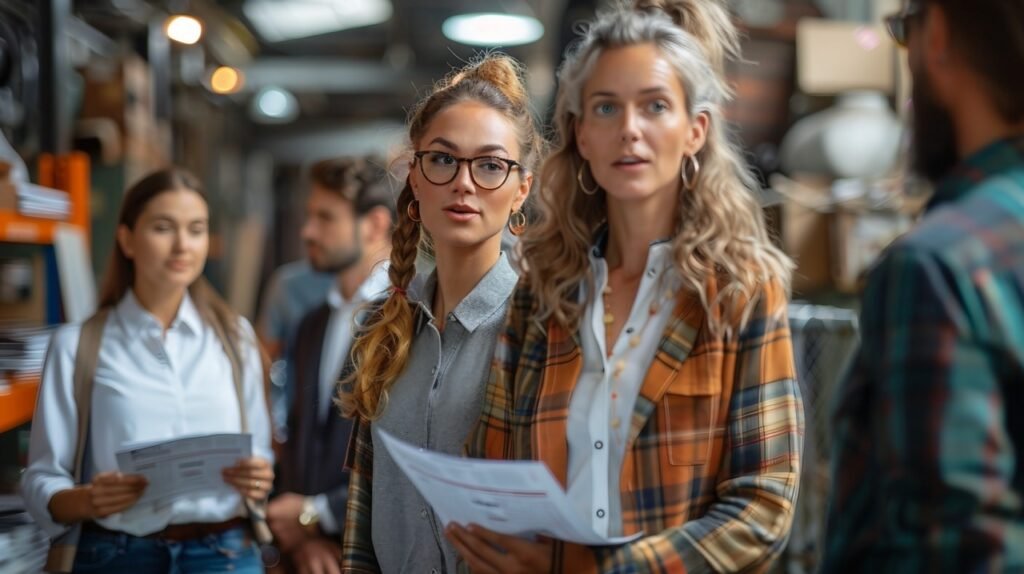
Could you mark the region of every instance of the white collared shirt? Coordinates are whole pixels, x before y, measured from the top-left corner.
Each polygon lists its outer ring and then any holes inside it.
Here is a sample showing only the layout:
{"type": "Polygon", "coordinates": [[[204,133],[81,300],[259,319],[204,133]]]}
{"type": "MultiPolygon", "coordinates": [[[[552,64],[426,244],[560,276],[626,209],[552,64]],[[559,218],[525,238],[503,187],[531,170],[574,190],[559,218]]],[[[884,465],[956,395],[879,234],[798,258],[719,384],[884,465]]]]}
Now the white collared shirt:
{"type": "MultiPolygon", "coordinates": [[[[319,411],[317,415],[322,423],[331,412],[333,407],[333,398],[339,377],[350,350],[358,312],[364,303],[384,296],[390,284],[388,274],[388,263],[375,267],[350,300],[344,298],[336,282],[332,285],[327,295],[327,303],[331,310],[321,351],[319,381],[319,411]]],[[[328,534],[340,533],[339,518],[332,514],[326,493],[313,497],[313,503],[320,518],[320,526],[328,534]]]]}
{"type": "Polygon", "coordinates": [[[674,300],[665,293],[675,293],[680,285],[673,267],[671,242],[661,242],[650,245],[647,258],[647,268],[641,280],[629,316],[613,346],[610,358],[606,351],[603,289],[607,285],[608,271],[605,259],[592,250],[590,258],[595,280],[594,296],[582,314],[580,331],[583,362],[582,372],[571,396],[567,426],[568,458],[567,493],[572,505],[580,515],[588,519],[597,533],[607,536],[620,536],[622,529],[620,490],[620,475],[635,403],[647,372],[656,352],[662,334],[673,312],[674,300]],[[648,312],[653,302],[658,302],[658,311],[653,316],[648,312]],[[639,334],[639,344],[631,349],[630,338],[639,334]],[[617,383],[614,379],[616,369],[622,369],[617,383]]]}
{"type": "Polygon", "coordinates": [[[332,399],[341,370],[350,351],[355,325],[356,313],[364,303],[384,296],[389,286],[388,267],[386,263],[375,267],[350,300],[344,298],[336,282],[332,286],[327,295],[327,303],[331,310],[321,352],[319,380],[319,399],[320,411],[318,415],[320,421],[325,420],[333,405],[332,399]]]}
{"type": "MultiPolygon", "coordinates": [[[[166,334],[158,320],[141,306],[130,290],[107,317],[96,369],[85,467],[86,477],[119,469],[114,454],[130,443],[166,440],[193,435],[241,431],[241,421],[230,363],[213,329],[203,321],[187,294],[166,334]]],[[[22,493],[31,516],[53,537],[62,533],[68,526],[54,522],[47,507],[54,493],[73,487],[73,461],[76,444],[77,413],[73,393],[73,372],[81,324],[61,326],[51,340],[44,366],[30,441],[29,465],[22,479],[22,493]]],[[[140,505],[96,521],[106,528],[140,536],[158,531],[170,524],[223,521],[241,515],[242,507],[239,494],[181,499],[167,506],[140,505]]],[[[244,396],[254,456],[272,460],[269,419],[264,394],[262,366],[253,328],[244,318],[240,320],[244,396]]]]}

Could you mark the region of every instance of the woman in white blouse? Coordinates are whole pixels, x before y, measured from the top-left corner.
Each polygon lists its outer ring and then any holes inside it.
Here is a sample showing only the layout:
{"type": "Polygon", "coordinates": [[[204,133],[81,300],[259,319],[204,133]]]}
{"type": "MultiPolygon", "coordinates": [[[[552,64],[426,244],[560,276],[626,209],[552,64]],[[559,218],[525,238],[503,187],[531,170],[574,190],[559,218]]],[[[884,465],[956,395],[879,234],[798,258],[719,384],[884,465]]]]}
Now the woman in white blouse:
{"type": "Polygon", "coordinates": [[[209,205],[195,177],[180,169],[172,168],[150,174],[127,192],[122,203],[114,253],[108,268],[100,306],[108,312],[97,358],[81,484],[75,484],[74,458],[78,437],[73,377],[81,325],[65,325],[54,335],[46,359],[33,426],[28,467],[23,478],[23,494],[30,513],[52,537],[58,537],[78,522],[83,526],[74,563],[74,572],[263,572],[258,549],[248,536],[243,497],[264,501],[273,479],[268,418],[264,396],[262,362],[251,325],[230,309],[201,277],[209,249],[209,205]],[[131,443],[162,441],[186,436],[243,432],[241,399],[252,438],[252,456],[220,472],[232,492],[181,498],[168,503],[139,502],[147,487],[144,477],[119,473],[115,454],[131,443]],[[224,336],[237,352],[241,369],[242,397],[236,392],[231,362],[214,325],[227,325],[224,336]]]}

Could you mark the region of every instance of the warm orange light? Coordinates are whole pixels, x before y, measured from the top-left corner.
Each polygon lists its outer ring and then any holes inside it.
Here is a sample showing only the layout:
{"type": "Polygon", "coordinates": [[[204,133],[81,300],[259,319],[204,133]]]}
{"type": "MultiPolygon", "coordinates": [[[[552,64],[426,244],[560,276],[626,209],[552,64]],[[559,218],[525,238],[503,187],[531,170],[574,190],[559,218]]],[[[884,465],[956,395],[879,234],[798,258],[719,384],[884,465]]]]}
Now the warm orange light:
{"type": "Polygon", "coordinates": [[[244,86],[244,78],[241,72],[234,68],[227,66],[222,66],[215,69],[210,78],[210,88],[214,93],[223,94],[230,94],[238,92],[244,86]]]}
{"type": "Polygon", "coordinates": [[[201,22],[197,19],[191,16],[185,15],[176,15],[169,18],[165,27],[165,32],[170,39],[180,43],[189,45],[197,43],[202,36],[203,28],[201,22]]]}

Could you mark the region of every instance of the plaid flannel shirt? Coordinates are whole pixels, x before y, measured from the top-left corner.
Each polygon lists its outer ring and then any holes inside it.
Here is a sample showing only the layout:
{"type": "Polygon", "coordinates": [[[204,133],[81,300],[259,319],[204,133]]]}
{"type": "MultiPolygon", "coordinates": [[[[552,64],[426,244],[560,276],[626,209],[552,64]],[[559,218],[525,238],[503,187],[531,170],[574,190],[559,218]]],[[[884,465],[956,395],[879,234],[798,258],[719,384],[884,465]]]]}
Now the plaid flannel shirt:
{"type": "MultiPolygon", "coordinates": [[[[803,427],[802,401],[796,381],[784,291],[775,283],[765,286],[744,329],[736,337],[715,337],[705,327],[705,315],[697,296],[681,294],[641,388],[632,417],[627,451],[621,472],[621,501],[624,534],[645,533],[639,540],[617,547],[585,547],[559,542],[555,546],[555,570],[574,574],[586,572],[702,572],[763,571],[783,548],[789,532],[797,490],[803,427]]],[[[536,321],[536,299],[521,285],[514,296],[505,331],[499,338],[480,423],[467,442],[467,454],[472,457],[542,460],[565,487],[568,457],[566,435],[570,398],[583,364],[578,338],[553,323],[545,326],[536,321]]]]}
{"type": "Polygon", "coordinates": [[[347,453],[345,466],[350,470],[349,490],[343,535],[343,573],[377,573],[381,571],[373,546],[371,529],[372,501],[373,442],[371,432],[371,423],[358,416],[355,421],[347,453]]]}
{"type": "Polygon", "coordinates": [[[890,248],[871,272],[863,299],[861,351],[841,392],[835,413],[834,480],[823,572],[1024,572],[1024,345],[1024,142],[1023,138],[994,143],[965,161],[940,184],[921,225],[890,248]]]}

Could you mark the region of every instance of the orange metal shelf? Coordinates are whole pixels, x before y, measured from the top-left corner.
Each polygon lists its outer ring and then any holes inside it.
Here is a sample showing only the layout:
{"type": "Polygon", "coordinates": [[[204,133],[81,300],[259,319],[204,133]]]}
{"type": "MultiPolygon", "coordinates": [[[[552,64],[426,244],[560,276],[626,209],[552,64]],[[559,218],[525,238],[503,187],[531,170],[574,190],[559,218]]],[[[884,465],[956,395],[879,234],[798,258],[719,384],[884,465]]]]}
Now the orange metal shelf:
{"type": "MultiPolygon", "coordinates": [[[[56,229],[64,223],[80,227],[88,238],[90,231],[90,212],[89,207],[90,185],[90,167],[88,155],[82,152],[72,152],[66,155],[58,156],[43,154],[39,157],[38,183],[43,186],[66,191],[71,202],[71,209],[67,221],[62,221],[26,216],[11,210],[0,210],[0,243],[52,244],[56,229]]],[[[0,388],[0,434],[31,420],[34,412],[39,384],[39,377],[14,378],[11,383],[0,388]]]]}
{"type": "Polygon", "coordinates": [[[62,221],[24,216],[15,212],[0,210],[0,242],[48,244],[53,243],[54,231],[62,221]]]}
{"type": "Polygon", "coordinates": [[[34,411],[39,383],[38,377],[15,379],[11,384],[0,389],[0,432],[4,432],[31,420],[34,411]]]}
{"type": "Polygon", "coordinates": [[[63,222],[78,226],[88,235],[90,231],[90,213],[89,209],[90,181],[89,160],[87,155],[82,152],[73,152],[63,156],[55,156],[51,154],[42,154],[39,159],[39,184],[51,188],[66,191],[71,203],[71,208],[66,221],[30,217],[8,209],[0,210],[0,242],[44,244],[52,244],[55,231],[63,222]]]}

